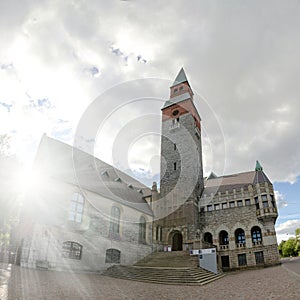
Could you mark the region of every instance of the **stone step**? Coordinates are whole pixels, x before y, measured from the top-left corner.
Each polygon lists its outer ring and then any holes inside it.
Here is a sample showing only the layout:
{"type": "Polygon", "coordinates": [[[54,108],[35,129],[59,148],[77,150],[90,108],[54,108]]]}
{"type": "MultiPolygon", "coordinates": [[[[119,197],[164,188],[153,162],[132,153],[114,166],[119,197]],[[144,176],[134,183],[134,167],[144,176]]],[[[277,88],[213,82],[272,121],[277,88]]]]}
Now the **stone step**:
{"type": "Polygon", "coordinates": [[[116,265],[105,271],[103,275],[117,278],[133,280],[147,282],[168,284],[191,285],[202,285],[210,282],[220,278],[224,275],[220,274],[215,274],[200,268],[152,268],[146,267],[128,266],[116,265]]]}
{"type": "Polygon", "coordinates": [[[135,264],[137,266],[142,266],[163,267],[194,267],[198,266],[198,260],[197,256],[190,256],[189,251],[176,251],[172,252],[159,252],[153,253],[149,255],[135,264]]]}

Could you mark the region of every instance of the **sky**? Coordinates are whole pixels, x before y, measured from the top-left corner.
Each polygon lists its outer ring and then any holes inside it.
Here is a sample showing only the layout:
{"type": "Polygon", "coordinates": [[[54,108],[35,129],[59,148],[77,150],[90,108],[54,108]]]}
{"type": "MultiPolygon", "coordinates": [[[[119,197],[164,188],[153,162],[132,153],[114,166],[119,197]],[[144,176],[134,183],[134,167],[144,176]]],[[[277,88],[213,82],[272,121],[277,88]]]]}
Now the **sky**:
{"type": "Polygon", "coordinates": [[[11,135],[11,150],[26,166],[31,164],[43,134],[76,146],[125,171],[149,185],[159,177],[160,110],[169,95],[169,88],[182,66],[185,70],[195,95],[195,102],[202,119],[202,134],[204,169],[205,175],[212,171],[219,175],[254,170],[256,160],[260,161],[266,173],[273,183],[276,191],[279,214],[276,225],[278,240],[290,238],[300,223],[300,202],[298,198],[300,190],[300,136],[298,122],[300,118],[300,59],[300,0],[272,1],[195,1],[133,1],[79,1],[55,1],[14,0],[0,2],[0,134],[11,135]]]}

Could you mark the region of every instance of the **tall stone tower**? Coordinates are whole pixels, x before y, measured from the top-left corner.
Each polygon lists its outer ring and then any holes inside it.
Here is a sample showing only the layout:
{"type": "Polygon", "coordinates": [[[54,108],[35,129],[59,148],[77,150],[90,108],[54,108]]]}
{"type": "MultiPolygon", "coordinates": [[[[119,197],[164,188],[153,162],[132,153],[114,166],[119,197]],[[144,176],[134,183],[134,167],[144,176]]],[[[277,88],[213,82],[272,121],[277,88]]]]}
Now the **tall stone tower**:
{"type": "Polygon", "coordinates": [[[157,203],[155,211],[158,219],[155,223],[157,235],[157,239],[165,246],[172,246],[172,250],[179,250],[191,248],[193,243],[198,225],[198,201],[200,197],[204,186],[203,181],[202,155],[201,136],[201,120],[193,101],[193,92],[182,67],[170,89],[170,97],[165,103],[162,109],[161,161],[160,199],[157,203]]]}

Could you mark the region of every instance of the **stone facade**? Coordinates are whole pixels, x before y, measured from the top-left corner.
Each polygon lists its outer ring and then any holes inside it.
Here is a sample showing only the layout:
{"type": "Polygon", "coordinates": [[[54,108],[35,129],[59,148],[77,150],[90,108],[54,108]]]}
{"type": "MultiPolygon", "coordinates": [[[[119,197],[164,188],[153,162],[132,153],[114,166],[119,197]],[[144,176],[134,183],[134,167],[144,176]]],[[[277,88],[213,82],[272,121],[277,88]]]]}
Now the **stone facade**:
{"type": "Polygon", "coordinates": [[[203,179],[202,164],[201,127],[200,118],[193,104],[193,93],[182,68],[171,88],[170,98],[162,109],[161,170],[160,195],[157,191],[156,185],[152,188],[153,200],[153,205],[155,216],[153,240],[157,250],[161,250],[167,247],[177,250],[212,248],[217,248],[218,266],[224,270],[275,264],[279,264],[276,235],[274,226],[278,215],[273,187],[262,168],[258,162],[254,171],[219,177],[212,173],[208,178],[203,179]],[[175,88],[179,92],[181,86],[185,86],[180,95],[176,94],[175,88]]]}
{"type": "MultiPolygon", "coordinates": [[[[161,244],[171,244],[174,238],[179,240],[174,247],[178,250],[191,248],[196,231],[199,226],[198,221],[198,206],[199,196],[203,188],[202,148],[201,141],[201,132],[200,117],[193,103],[193,93],[187,81],[180,82],[180,75],[171,87],[170,98],[162,109],[161,159],[161,169],[160,196],[158,201],[153,201],[153,207],[156,218],[155,226],[159,228],[162,227],[161,244]]],[[[180,74],[185,76],[182,69],[180,74]]]]}
{"type": "Polygon", "coordinates": [[[35,190],[29,192],[24,201],[26,205],[23,210],[20,226],[21,240],[18,260],[21,266],[33,268],[43,268],[59,270],[94,271],[103,271],[113,264],[131,265],[152,252],[152,224],[153,216],[150,207],[142,197],[151,191],[133,179],[121,172],[117,172],[111,167],[85,153],[80,153],[80,165],[77,172],[77,179],[81,177],[81,185],[72,179],[73,168],[65,161],[71,158],[69,154],[75,150],[71,147],[60,142],[44,137],[41,144],[35,165],[36,170],[40,177],[39,183],[35,190]],[[106,187],[110,187],[110,195],[101,184],[101,175],[105,180],[106,187]],[[53,156],[56,160],[60,157],[64,158],[57,164],[52,160],[53,156]],[[81,176],[80,171],[88,179],[86,183],[81,176]],[[98,165],[99,169],[90,164],[91,160],[98,165]],[[123,194],[126,199],[119,198],[123,194]],[[129,203],[130,199],[136,203],[129,203]],[[129,185],[128,180],[132,180],[129,185]],[[94,180],[97,184],[93,184],[94,180]]]}
{"type": "Polygon", "coordinates": [[[216,177],[212,172],[207,178],[203,178],[201,134],[201,120],[193,102],[193,92],[182,68],[171,88],[170,97],[162,109],[161,164],[160,191],[155,182],[151,190],[136,180],[107,164],[79,150],[44,136],[37,155],[35,166],[40,173],[40,184],[27,195],[18,234],[21,238],[17,258],[21,265],[27,267],[40,267],[60,270],[65,269],[92,271],[101,271],[114,264],[133,264],[153,251],[184,250],[216,248],[219,268],[225,270],[279,264],[276,235],[274,226],[278,215],[273,187],[258,161],[254,171],[216,177]]]}

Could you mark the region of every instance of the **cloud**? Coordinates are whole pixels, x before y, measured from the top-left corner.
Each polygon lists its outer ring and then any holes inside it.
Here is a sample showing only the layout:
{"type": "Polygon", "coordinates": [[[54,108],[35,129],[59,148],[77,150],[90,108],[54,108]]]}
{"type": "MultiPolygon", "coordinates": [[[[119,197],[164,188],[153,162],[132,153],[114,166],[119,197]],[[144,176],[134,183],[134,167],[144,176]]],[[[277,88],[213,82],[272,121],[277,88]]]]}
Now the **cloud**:
{"type": "MultiPolygon", "coordinates": [[[[300,173],[300,134],[298,128],[300,113],[299,101],[300,89],[297,79],[300,75],[300,63],[298,57],[300,50],[300,35],[299,1],[284,2],[275,0],[271,7],[268,2],[254,1],[249,5],[243,2],[221,3],[214,1],[173,1],[171,6],[160,1],[91,1],[87,4],[81,1],[63,2],[39,1],[26,0],[20,8],[16,1],[1,1],[0,6],[0,58],[1,99],[8,103],[14,105],[9,117],[6,110],[0,110],[2,132],[15,130],[25,139],[37,140],[44,130],[72,141],[72,136],[83,113],[90,103],[104,91],[124,81],[150,77],[173,80],[180,68],[184,66],[195,94],[204,96],[211,111],[216,115],[222,131],[216,129],[216,118],[211,118],[208,110],[201,101],[196,103],[202,119],[202,126],[206,133],[203,142],[205,170],[211,169],[219,175],[250,170],[254,169],[256,158],[260,161],[271,180],[295,182],[300,173]],[[47,99],[54,108],[40,114],[24,108],[28,103],[27,93],[34,99],[47,99]],[[59,131],[57,119],[68,120],[70,131],[64,127],[59,131]],[[40,126],[34,128],[34,122],[39,122],[40,126]]],[[[168,99],[168,84],[157,87],[144,85],[144,95],[151,94],[150,89],[156,88],[161,98],[168,99]]],[[[124,93],[115,94],[115,100],[118,104],[124,93]]],[[[139,108],[137,114],[143,114],[146,108],[139,108]]],[[[159,147],[159,142],[153,141],[153,148],[159,147]]],[[[119,127],[111,124],[112,133],[119,127]]],[[[149,158],[146,170],[152,169],[149,158]]],[[[145,160],[139,166],[145,170],[145,160]]],[[[113,144],[108,136],[108,145],[113,144]]],[[[23,152],[21,143],[18,151],[23,152]]],[[[284,199],[278,205],[285,205],[284,199]]]]}
{"type": "Polygon", "coordinates": [[[300,228],[300,221],[299,219],[297,220],[289,220],[285,222],[275,226],[275,227],[277,238],[278,243],[279,243],[283,240],[286,240],[292,237],[295,237],[295,230],[298,228],[300,228]]]}
{"type": "Polygon", "coordinates": [[[6,103],[4,102],[0,102],[0,105],[7,109],[7,112],[10,112],[10,110],[13,105],[11,104],[6,103]]]}
{"type": "Polygon", "coordinates": [[[276,232],[279,234],[295,234],[295,230],[300,227],[300,220],[289,220],[276,226],[276,232]]]}
{"type": "Polygon", "coordinates": [[[274,193],[275,193],[275,197],[277,205],[278,208],[280,209],[285,207],[288,206],[288,202],[284,199],[284,195],[280,193],[281,192],[275,190],[274,193]]]}

